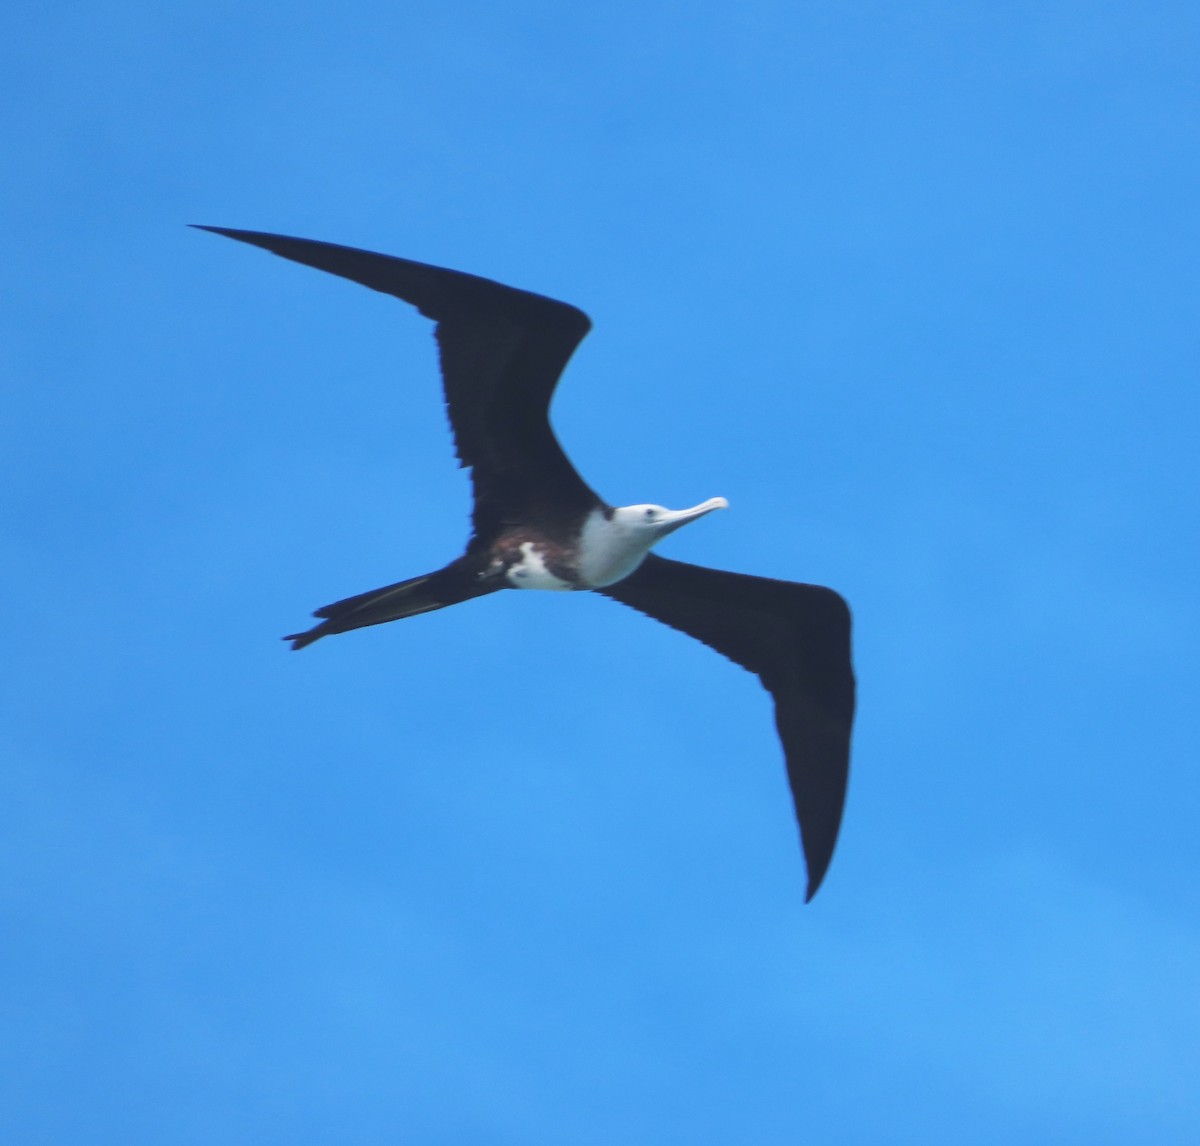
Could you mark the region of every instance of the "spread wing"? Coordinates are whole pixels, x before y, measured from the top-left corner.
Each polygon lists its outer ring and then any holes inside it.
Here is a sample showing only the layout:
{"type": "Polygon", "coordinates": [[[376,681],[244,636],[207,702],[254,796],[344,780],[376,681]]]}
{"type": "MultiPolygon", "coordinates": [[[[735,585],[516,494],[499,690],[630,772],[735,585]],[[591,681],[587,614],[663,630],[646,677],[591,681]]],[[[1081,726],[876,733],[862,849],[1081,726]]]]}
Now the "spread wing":
{"type": "Polygon", "coordinates": [[[580,477],[554,437],[547,411],[560,374],[591,325],[587,316],[574,306],[469,274],[335,244],[243,230],[201,227],[361,284],[409,303],[435,322],[447,408],[461,465],[471,468],[475,496],[474,525],[476,534],[492,534],[505,524],[530,520],[576,519],[602,502],[580,477]]]}
{"type": "Polygon", "coordinates": [[[759,676],[774,700],[776,724],[782,743],[809,876],[806,901],[817,892],[831,861],[841,821],[848,777],[850,736],[855,704],[855,688],[850,649],[850,614],[844,600],[831,589],[704,568],[651,554],[629,578],[599,591],[697,639],[759,676]]]}

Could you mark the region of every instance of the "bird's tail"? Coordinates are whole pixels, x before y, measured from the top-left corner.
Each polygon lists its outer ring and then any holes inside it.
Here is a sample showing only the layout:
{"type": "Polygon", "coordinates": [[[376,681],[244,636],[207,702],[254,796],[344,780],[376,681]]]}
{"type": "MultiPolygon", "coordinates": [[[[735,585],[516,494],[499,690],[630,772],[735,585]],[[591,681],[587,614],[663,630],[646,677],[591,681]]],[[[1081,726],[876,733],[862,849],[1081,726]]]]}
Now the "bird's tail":
{"type": "Polygon", "coordinates": [[[288,635],[282,639],[292,641],[292,650],[299,650],[325,636],[400,619],[439,609],[502,588],[503,583],[474,574],[461,559],[438,571],[350,597],[320,608],[313,615],[323,620],[308,631],[288,635]]]}

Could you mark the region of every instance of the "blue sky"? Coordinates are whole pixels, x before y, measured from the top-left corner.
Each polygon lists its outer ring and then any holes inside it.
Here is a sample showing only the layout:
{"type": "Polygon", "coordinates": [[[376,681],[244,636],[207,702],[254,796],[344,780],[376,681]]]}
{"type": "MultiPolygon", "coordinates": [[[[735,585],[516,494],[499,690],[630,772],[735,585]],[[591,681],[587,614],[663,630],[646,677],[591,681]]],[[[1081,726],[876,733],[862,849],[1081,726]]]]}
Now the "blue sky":
{"type": "Polygon", "coordinates": [[[4,38],[0,475],[5,687],[0,693],[0,1137],[21,1144],[400,1143],[1193,1143],[1200,1132],[1200,948],[1197,612],[1198,11],[1183,3],[510,3],[350,3],[24,5],[4,38]],[[861,705],[844,833],[826,885],[810,907],[768,701],[753,679],[687,639],[593,595],[507,594],[289,653],[281,642],[318,604],[444,564],[466,538],[467,481],[453,466],[428,323],[393,300],[183,226],[191,222],[269,230],[365,246],[482,274],[575,302],[595,321],[554,406],[557,430],[585,477],[611,501],[688,505],[719,493],[733,508],[669,539],[668,556],[837,587],[854,606],[861,705]]]}

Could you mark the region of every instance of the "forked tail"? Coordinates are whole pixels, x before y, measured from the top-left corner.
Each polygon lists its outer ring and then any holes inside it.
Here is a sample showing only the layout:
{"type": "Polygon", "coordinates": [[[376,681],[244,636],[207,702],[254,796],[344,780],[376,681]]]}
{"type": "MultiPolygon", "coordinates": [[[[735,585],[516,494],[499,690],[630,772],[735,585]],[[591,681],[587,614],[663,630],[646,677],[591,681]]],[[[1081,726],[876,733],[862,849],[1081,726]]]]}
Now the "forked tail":
{"type": "Polygon", "coordinates": [[[314,615],[323,621],[308,631],[288,635],[282,639],[292,641],[292,650],[299,650],[325,636],[400,619],[443,608],[477,596],[484,595],[504,587],[504,582],[478,576],[461,558],[441,570],[347,598],[316,610],[314,615]]]}

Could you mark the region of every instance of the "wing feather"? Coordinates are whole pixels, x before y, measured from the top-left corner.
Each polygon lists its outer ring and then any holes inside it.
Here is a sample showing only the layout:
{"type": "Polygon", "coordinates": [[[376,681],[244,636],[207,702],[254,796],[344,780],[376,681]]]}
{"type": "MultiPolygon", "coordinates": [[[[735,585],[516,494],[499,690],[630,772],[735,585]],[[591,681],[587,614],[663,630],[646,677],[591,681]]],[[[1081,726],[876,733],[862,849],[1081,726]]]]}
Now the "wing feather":
{"type": "Polygon", "coordinates": [[[783,745],[788,776],[809,875],[806,900],[816,894],[830,864],[839,831],[848,780],[850,736],[855,706],[855,683],[851,663],[849,609],[838,593],[826,588],[704,568],[651,554],[629,578],[599,591],[697,639],[757,675],[774,700],[776,725],[783,745]]]}
{"type": "Polygon", "coordinates": [[[448,412],[460,464],[471,469],[475,497],[474,522],[476,534],[490,534],[508,522],[578,517],[602,502],[578,474],[557,441],[549,422],[549,405],[562,370],[592,325],[586,314],[571,305],[470,274],[336,244],[253,231],[201,227],[402,299],[434,322],[448,412]]]}

